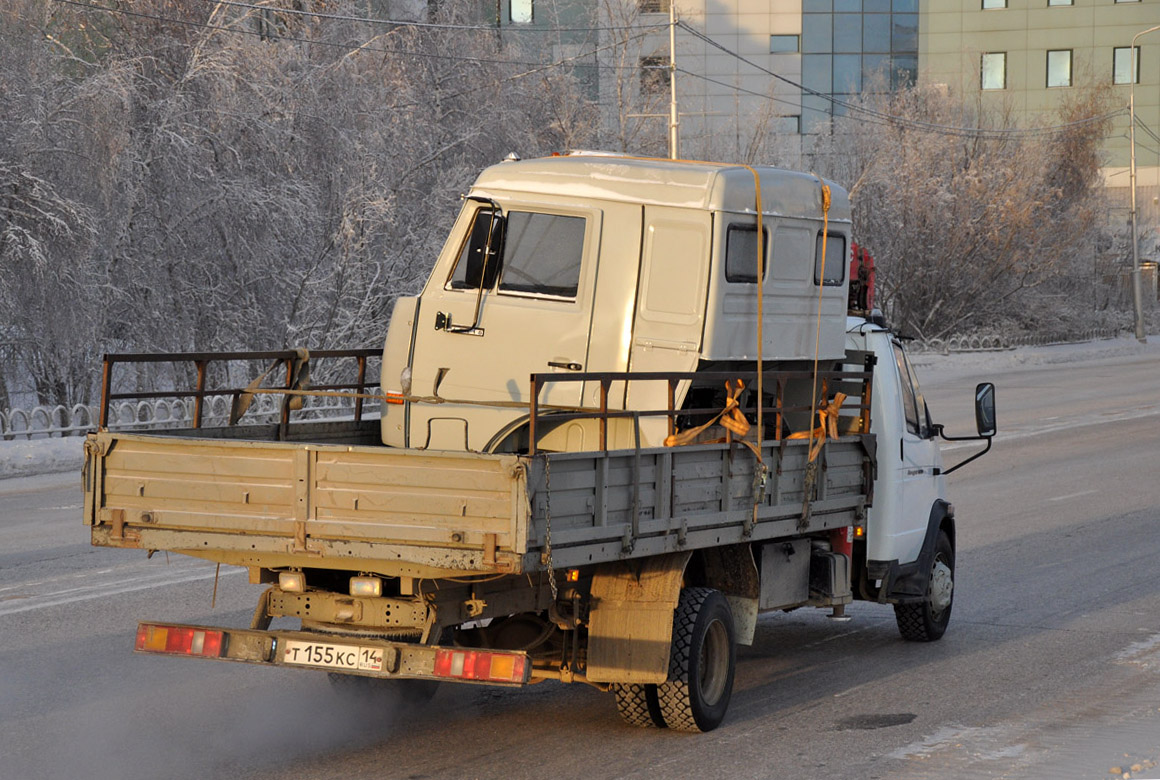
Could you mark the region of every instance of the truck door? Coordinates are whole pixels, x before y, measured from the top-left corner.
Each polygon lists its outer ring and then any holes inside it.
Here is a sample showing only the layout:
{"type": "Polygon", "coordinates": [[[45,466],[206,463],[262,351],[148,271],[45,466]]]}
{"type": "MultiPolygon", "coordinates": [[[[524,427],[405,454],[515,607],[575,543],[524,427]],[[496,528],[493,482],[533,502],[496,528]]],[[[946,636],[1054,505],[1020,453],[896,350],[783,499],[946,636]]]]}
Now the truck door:
{"type": "Polygon", "coordinates": [[[925,404],[917,378],[902,346],[898,341],[892,340],[891,344],[895,367],[898,373],[902,414],[900,438],[900,458],[895,461],[900,492],[900,513],[895,528],[898,535],[896,550],[900,562],[905,563],[917,558],[926,532],[932,505],[941,495],[941,477],[937,475],[935,469],[940,463],[938,446],[928,421],[925,404]]]}
{"type": "MultiPolygon", "coordinates": [[[[481,450],[502,427],[528,413],[526,409],[455,404],[454,400],[528,404],[530,373],[580,372],[586,365],[601,224],[600,210],[527,203],[506,203],[501,212],[494,203],[472,200],[458,222],[458,241],[453,238],[421,297],[412,362],[412,396],[438,395],[449,402],[436,405],[410,403],[409,446],[459,450],[481,450]]],[[[544,404],[579,405],[582,383],[565,383],[546,386],[539,398],[544,404]]]]}
{"type": "MultiPolygon", "coordinates": [[[[704,328],[712,238],[712,213],[701,210],[654,206],[645,206],[641,264],[629,370],[635,372],[692,372],[697,367],[704,328]]],[[[628,394],[628,407],[638,409],[661,409],[667,405],[667,389],[662,382],[642,382],[631,385],[628,394]]],[[[659,444],[665,436],[667,424],[663,418],[653,417],[641,421],[644,440],[659,444]]],[[[688,381],[678,385],[676,402],[679,406],[689,386],[688,381]]]]}

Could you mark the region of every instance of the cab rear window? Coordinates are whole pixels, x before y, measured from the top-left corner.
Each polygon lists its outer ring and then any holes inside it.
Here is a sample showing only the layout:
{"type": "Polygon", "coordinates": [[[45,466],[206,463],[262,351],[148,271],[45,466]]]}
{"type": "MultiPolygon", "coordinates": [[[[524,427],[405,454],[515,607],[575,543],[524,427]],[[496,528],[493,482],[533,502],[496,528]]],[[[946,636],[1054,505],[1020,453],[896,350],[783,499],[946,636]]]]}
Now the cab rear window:
{"type": "MultiPolygon", "coordinates": [[[[757,230],[756,225],[743,225],[733,224],[728,227],[726,242],[725,265],[726,281],[736,283],[757,283],[757,246],[756,242],[757,230]]],[[[768,265],[768,230],[763,228],[762,233],[766,250],[762,257],[762,277],[768,265]]]]}

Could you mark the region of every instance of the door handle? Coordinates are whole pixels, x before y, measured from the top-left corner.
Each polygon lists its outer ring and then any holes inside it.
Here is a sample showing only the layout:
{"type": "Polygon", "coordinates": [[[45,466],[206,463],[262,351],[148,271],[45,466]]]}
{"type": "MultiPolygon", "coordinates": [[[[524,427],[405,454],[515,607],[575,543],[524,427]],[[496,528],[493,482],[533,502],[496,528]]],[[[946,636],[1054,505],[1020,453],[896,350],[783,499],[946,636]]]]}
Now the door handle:
{"type": "Polygon", "coordinates": [[[583,370],[583,366],[579,363],[575,362],[548,361],[548,367],[565,369],[566,370],[579,372],[583,370]]]}

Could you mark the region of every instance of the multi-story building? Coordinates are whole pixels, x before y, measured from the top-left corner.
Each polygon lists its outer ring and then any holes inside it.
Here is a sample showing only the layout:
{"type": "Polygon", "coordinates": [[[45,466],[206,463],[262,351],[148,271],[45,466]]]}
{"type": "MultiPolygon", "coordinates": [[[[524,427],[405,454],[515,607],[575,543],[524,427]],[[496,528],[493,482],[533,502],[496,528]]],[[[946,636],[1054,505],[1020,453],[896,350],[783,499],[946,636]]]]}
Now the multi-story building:
{"type": "MultiPolygon", "coordinates": [[[[1016,119],[1027,120],[1049,116],[1079,88],[1092,84],[1107,84],[1114,90],[1113,108],[1128,106],[1130,92],[1134,92],[1137,121],[1137,162],[1141,212],[1155,216],[1160,152],[1160,30],[1138,38],[1134,58],[1132,48],[1133,36],[1160,23],[1160,2],[1152,0],[921,0],[919,50],[921,77],[937,83],[946,83],[963,95],[977,90],[986,104],[1009,109],[1016,119]]],[[[1112,189],[1127,188],[1129,181],[1129,123],[1126,114],[1116,118],[1106,144],[1106,182],[1112,189]]]]}
{"type": "MultiPolygon", "coordinates": [[[[918,80],[948,85],[957,95],[979,94],[984,104],[1008,109],[1016,120],[1039,120],[1051,125],[1053,111],[1078,88],[1094,83],[1111,86],[1115,107],[1127,106],[1130,88],[1135,91],[1139,185],[1145,211],[1160,192],[1160,30],[1139,39],[1132,73],[1132,37],[1160,22],[1160,0],[675,0],[680,20],[695,32],[678,28],[676,52],[682,154],[769,158],[771,139],[780,144],[776,158],[799,146],[802,137],[823,130],[829,117],[843,114],[846,100],[869,89],[889,89],[918,80]]],[[[664,138],[668,117],[669,0],[538,0],[485,0],[486,14],[501,25],[630,27],[649,30],[648,36],[609,55],[607,47],[615,31],[556,34],[555,54],[574,54],[588,47],[605,46],[605,52],[591,59],[590,88],[606,107],[651,128],[651,138],[664,138]]],[[[1108,185],[1128,186],[1128,117],[1118,116],[1106,144],[1108,185]]]]}

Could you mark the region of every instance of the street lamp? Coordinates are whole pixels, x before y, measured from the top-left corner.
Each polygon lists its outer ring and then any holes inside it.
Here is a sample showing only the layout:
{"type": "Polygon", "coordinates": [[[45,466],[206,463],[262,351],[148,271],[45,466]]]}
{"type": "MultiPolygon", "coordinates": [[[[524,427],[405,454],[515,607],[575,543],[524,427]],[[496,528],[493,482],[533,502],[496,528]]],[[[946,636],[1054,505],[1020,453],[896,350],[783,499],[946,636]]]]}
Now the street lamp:
{"type": "Polygon", "coordinates": [[[1129,75],[1130,95],[1129,107],[1130,111],[1130,215],[1133,267],[1133,291],[1135,315],[1135,335],[1140,343],[1146,343],[1143,321],[1142,286],[1138,250],[1137,223],[1136,170],[1134,91],[1137,71],[1136,56],[1136,41],[1143,35],[1160,30],[1160,24],[1137,33],[1133,38],[1130,50],[1130,71],[1129,75]]]}

